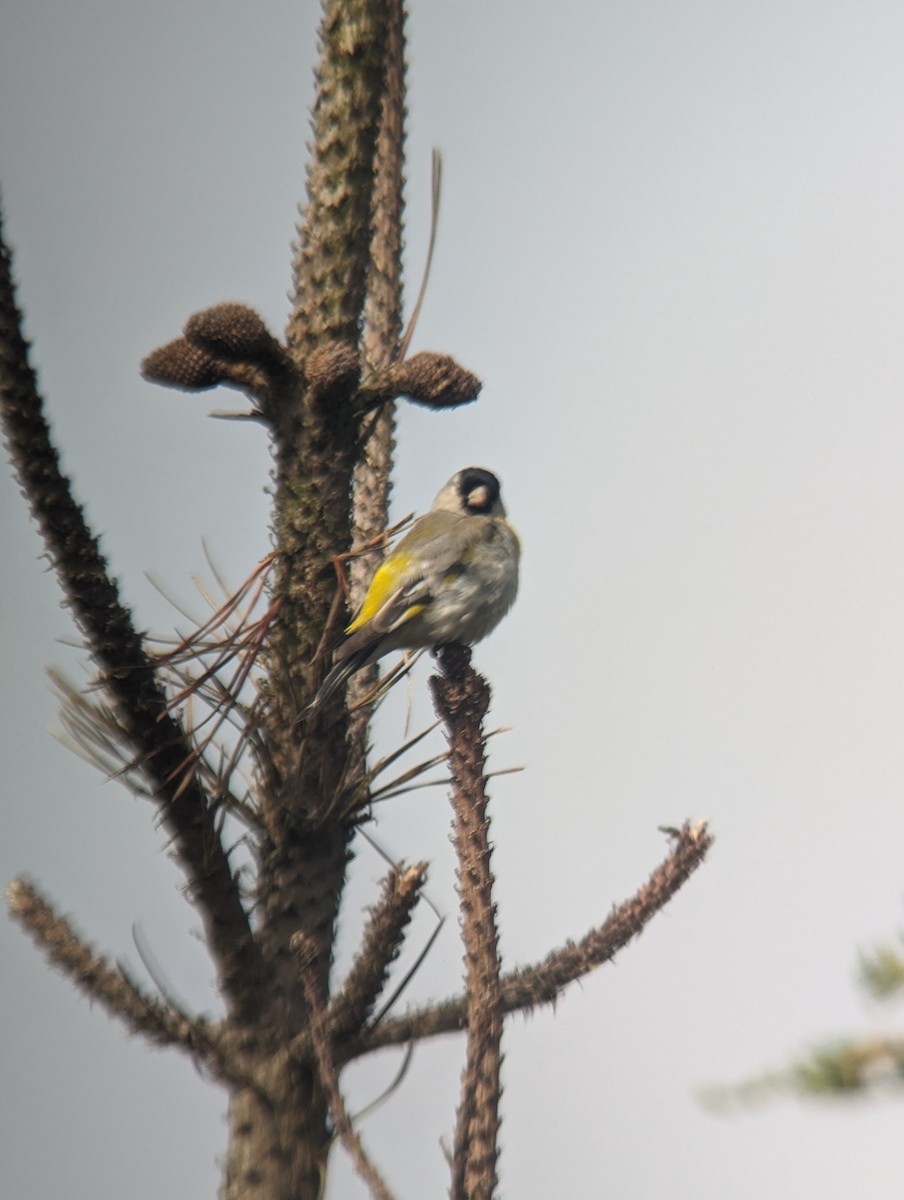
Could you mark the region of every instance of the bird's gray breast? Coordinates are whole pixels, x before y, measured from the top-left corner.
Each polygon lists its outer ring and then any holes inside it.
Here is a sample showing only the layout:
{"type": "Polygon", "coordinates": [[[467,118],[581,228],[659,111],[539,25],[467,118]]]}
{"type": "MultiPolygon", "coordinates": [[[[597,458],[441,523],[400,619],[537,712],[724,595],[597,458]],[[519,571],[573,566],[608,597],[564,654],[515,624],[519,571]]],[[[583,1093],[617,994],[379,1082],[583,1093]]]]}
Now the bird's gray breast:
{"type": "Polygon", "coordinates": [[[433,599],[423,614],[425,630],[431,644],[454,641],[473,644],[489,634],[512,606],[517,592],[520,549],[517,537],[505,521],[493,519],[481,524],[480,534],[457,560],[446,565],[429,583],[433,599]]]}

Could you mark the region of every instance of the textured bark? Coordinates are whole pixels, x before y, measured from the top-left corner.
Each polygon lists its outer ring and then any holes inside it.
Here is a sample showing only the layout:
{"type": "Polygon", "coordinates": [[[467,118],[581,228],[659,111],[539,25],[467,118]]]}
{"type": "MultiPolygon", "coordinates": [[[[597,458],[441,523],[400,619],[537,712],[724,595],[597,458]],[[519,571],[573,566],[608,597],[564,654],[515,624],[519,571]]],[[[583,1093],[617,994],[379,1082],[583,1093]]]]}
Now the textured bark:
{"type": "Polygon", "coordinates": [[[467,1046],[453,1150],[451,1200],[492,1200],[497,1184],[501,1049],[503,1018],[498,941],[495,913],[485,774],[486,758],[482,723],[490,704],[489,686],[470,666],[470,651],[462,646],[445,646],[438,655],[441,674],[430,679],[435,706],[446,727],[450,748],[451,798],[454,812],[453,839],[458,863],[457,876],[465,959],[467,1018],[467,1046]]]}
{"type": "MultiPolygon", "coordinates": [[[[375,160],[370,255],[364,315],[363,351],[369,369],[380,372],[392,367],[398,353],[402,327],[402,254],[404,199],[405,77],[404,15],[401,0],[390,0],[387,17],[386,74],[375,160]]],[[[395,445],[395,403],[389,399],[365,420],[363,443],[353,477],[353,544],[360,547],[371,544],[388,526],[392,468],[395,445]]],[[[359,608],[371,580],[382,559],[382,553],[373,552],[349,562],[349,599],[352,612],[359,608]]],[[[369,713],[364,709],[352,712],[349,731],[350,767],[358,777],[365,768],[369,730],[369,713]]],[[[375,685],[379,672],[375,664],[352,678],[348,691],[349,707],[353,709],[375,685]]]]}
{"type": "Polygon", "coordinates": [[[317,967],[317,947],[304,935],[300,933],[293,936],[292,943],[310,1014],[310,1030],[319,1079],[328,1099],[330,1117],[338,1137],[349,1154],[358,1172],[365,1181],[374,1200],[393,1200],[392,1194],[367,1152],[349,1114],[340,1089],[331,1035],[326,992],[321,983],[321,977],[317,967]]]}
{"type": "MultiPolygon", "coordinates": [[[[333,557],[349,547],[351,539],[351,492],[359,429],[356,356],[365,298],[373,199],[374,158],[383,98],[387,17],[385,0],[326,0],[321,31],[322,50],[314,109],[314,144],[308,172],[308,196],[295,263],[295,300],[287,331],[288,348],[301,380],[274,419],[276,466],[273,537],[279,557],[272,593],[283,602],[263,658],[268,672],[260,703],[273,776],[263,800],[266,835],[261,850],[259,940],[274,975],[273,1018],[285,1023],[284,1046],[310,1019],[289,948],[292,935],[301,932],[316,945],[320,985],[326,990],[352,832],[341,798],[355,782],[350,776],[346,718],[336,707],[300,728],[295,719],[326,671],[337,585],[333,557]]],[[[232,1135],[256,1150],[230,1152],[228,1199],[265,1194],[270,1198],[318,1196],[329,1146],[326,1097],[318,1075],[304,1066],[299,1087],[286,1059],[271,1069],[279,1084],[271,1095],[274,1113],[250,1095],[232,1099],[232,1135]],[[247,1191],[262,1163],[268,1163],[271,1191],[247,1191]]]]}
{"type": "Polygon", "coordinates": [[[223,1200],[318,1200],[322,1195],[330,1143],[325,1096],[311,1069],[292,1064],[283,1052],[256,1063],[255,1076],[261,1086],[235,1089],[230,1096],[228,1119],[229,1145],[222,1194],[223,1200]]]}
{"type": "Polygon", "coordinates": [[[422,863],[410,868],[394,867],[384,881],[382,895],[378,904],[372,908],[360,949],[345,980],[331,1002],[327,1013],[331,1038],[339,1042],[363,1027],[370,1017],[387,983],[390,965],[398,955],[403,944],[405,931],[426,879],[427,865],[422,863]]]}

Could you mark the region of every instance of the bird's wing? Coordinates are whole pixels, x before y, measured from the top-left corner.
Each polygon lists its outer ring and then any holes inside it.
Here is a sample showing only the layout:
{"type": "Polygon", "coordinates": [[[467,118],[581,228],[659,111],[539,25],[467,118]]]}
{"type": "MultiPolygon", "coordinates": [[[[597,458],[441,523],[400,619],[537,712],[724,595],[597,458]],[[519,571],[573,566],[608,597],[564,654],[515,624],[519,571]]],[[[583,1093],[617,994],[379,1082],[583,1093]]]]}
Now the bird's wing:
{"type": "Polygon", "coordinates": [[[442,512],[431,512],[420,518],[415,529],[402,540],[390,556],[392,565],[387,561],[377,570],[361,608],[345,632],[350,636],[337,652],[341,661],[365,645],[374,645],[388,634],[422,612],[432,601],[435,587],[451,573],[459,573],[475,545],[494,533],[492,522],[473,517],[462,517],[442,512]],[[430,563],[429,573],[423,569],[423,563],[430,563]]]}
{"type": "Polygon", "coordinates": [[[391,568],[386,562],[380,566],[375,574],[360,610],[345,631],[350,635],[369,627],[374,633],[385,633],[391,628],[398,616],[402,598],[423,581],[416,560],[399,548],[394,554],[391,568]]]}

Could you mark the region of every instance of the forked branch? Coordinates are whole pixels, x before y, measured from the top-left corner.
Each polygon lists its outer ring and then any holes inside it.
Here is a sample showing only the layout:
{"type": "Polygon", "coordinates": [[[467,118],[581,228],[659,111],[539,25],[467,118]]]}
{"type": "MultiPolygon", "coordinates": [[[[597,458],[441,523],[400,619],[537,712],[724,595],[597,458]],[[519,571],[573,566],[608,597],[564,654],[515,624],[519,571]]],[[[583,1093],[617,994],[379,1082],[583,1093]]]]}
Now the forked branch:
{"type": "MultiPolygon", "coordinates": [[[[620,950],[641,933],[653,916],[671,899],[703,861],[714,840],[706,824],[686,825],[667,832],[672,840],[670,853],[635,895],[616,907],[604,922],[590,931],[578,942],[568,942],[538,963],[503,974],[501,981],[502,1013],[530,1011],[541,1004],[553,1004],[568,985],[613,958],[620,950]]],[[[467,997],[462,995],[441,1003],[412,1010],[400,1017],[388,1019],[364,1033],[345,1048],[348,1057],[357,1057],[383,1046],[397,1045],[466,1029],[468,1016],[467,997]]]]}

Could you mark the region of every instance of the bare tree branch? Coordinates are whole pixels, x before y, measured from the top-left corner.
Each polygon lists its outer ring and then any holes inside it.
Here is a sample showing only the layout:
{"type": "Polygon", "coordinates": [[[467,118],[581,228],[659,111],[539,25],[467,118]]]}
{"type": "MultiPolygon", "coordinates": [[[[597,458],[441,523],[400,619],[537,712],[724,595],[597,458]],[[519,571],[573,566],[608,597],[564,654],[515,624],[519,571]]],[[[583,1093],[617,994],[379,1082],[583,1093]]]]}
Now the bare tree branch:
{"type": "MultiPolygon", "coordinates": [[[[609,918],[576,943],[569,942],[536,964],[519,968],[501,976],[501,994],[503,1013],[529,1011],[541,1004],[553,1004],[566,986],[614,957],[616,953],[642,932],[648,922],[675,894],[704,860],[713,840],[705,823],[667,831],[674,841],[669,855],[634,896],[615,908],[609,918]]],[[[354,1058],[378,1048],[463,1030],[467,1023],[467,1000],[463,995],[441,1003],[413,1010],[397,1018],[386,1020],[342,1047],[346,1058],[354,1058]]]]}
{"type": "MultiPolygon", "coordinates": [[[[404,16],[402,0],[388,0],[384,87],[374,163],[371,240],[364,312],[363,353],[371,371],[390,367],[397,354],[401,334],[404,140],[405,136],[405,63],[404,16]]],[[[371,545],[389,525],[389,500],[395,440],[395,404],[390,400],[362,422],[362,449],[354,468],[353,489],[352,542],[356,545],[371,545]]],[[[370,712],[357,706],[377,681],[378,670],[375,664],[350,681],[347,696],[352,715],[349,724],[350,774],[362,775],[367,751],[370,712]]],[[[378,553],[352,559],[349,568],[349,600],[352,611],[356,611],[383,556],[378,553]]]]}
{"type": "Polygon", "coordinates": [[[157,1044],[179,1046],[220,1073],[225,1064],[223,1050],[218,1044],[215,1028],[203,1017],[189,1018],[143,993],[121,967],[113,965],[79,937],[66,918],[59,915],[32,883],[19,877],[11,882],[6,892],[10,912],[47,956],[54,967],[69,978],[91,1001],[99,1003],[109,1015],[125,1023],[132,1033],[141,1034],[157,1044]]]}
{"type": "MultiPolygon", "coordinates": [[[[388,0],[387,11],[385,73],[375,157],[371,239],[364,318],[363,353],[372,371],[388,367],[395,361],[402,325],[402,260],[404,196],[405,87],[405,15],[401,0],[388,0]]],[[[382,531],[386,524],[385,513],[383,523],[372,530],[371,537],[382,531]]]]}
{"type": "Polygon", "coordinates": [[[166,700],[129,613],[120,601],[118,590],[81,509],[72,496],[69,480],[62,474],[21,329],[21,316],[16,305],[9,248],[0,238],[0,408],[9,452],[64,590],[125,731],[149,780],[204,923],[227,1001],[238,1012],[251,1011],[259,998],[264,969],[229,863],[218,838],[209,799],[196,779],[190,778],[180,792],[181,767],[193,751],[177,721],[167,711],[166,700]]]}
{"type": "Polygon", "coordinates": [[[298,984],[289,949],[289,937],[299,929],[319,939],[319,969],[329,969],[336,916],[343,889],[352,827],[337,799],[356,782],[349,769],[357,769],[346,738],[348,719],[337,705],[299,730],[294,721],[323,678],[336,617],[334,556],[351,547],[351,479],[358,451],[360,418],[355,396],[360,374],[358,347],[366,287],[372,220],[374,159],[385,75],[388,0],[325,0],[305,209],[294,263],[295,293],[286,337],[292,359],[307,382],[273,419],[276,472],[273,533],[280,560],[272,582],[273,596],[283,602],[262,654],[267,676],[261,687],[260,711],[274,776],[260,799],[267,835],[262,846],[261,941],[288,997],[298,984]]]}
{"type": "Polygon", "coordinates": [[[316,964],[317,945],[305,935],[299,932],[292,939],[292,946],[309,1010],[312,1042],[320,1079],[328,1096],[330,1112],[337,1134],[359,1173],[365,1181],[376,1200],[393,1200],[393,1196],[376,1168],[368,1156],[348,1114],[341,1092],[331,1044],[325,995],[321,985],[323,974],[316,964]]]}
{"type": "Polygon", "coordinates": [[[381,899],[372,909],[360,948],[341,988],[330,1002],[328,1012],[330,1036],[337,1043],[360,1031],[372,1012],[386,984],[390,965],[396,959],[402,946],[406,930],[426,879],[427,863],[420,863],[406,869],[402,864],[393,868],[384,880],[381,899]]]}
{"type": "Polygon", "coordinates": [[[314,107],[314,145],[308,171],[308,203],[299,232],[299,243],[295,258],[295,296],[287,335],[295,360],[304,359],[312,348],[330,339],[356,344],[363,305],[368,270],[374,152],[381,113],[386,60],[387,4],[366,0],[326,0],[321,31],[322,54],[317,71],[318,89],[314,107]]]}
{"type": "Polygon", "coordinates": [[[444,646],[437,655],[440,674],[430,678],[436,711],[445,724],[450,748],[451,798],[454,812],[453,839],[458,861],[457,875],[466,971],[467,1046],[453,1150],[451,1191],[452,1200],[491,1200],[497,1185],[501,1049],[503,1019],[497,930],[492,892],[491,851],[485,782],[486,757],[482,723],[490,703],[489,685],[470,667],[471,652],[462,645],[444,646]]]}

